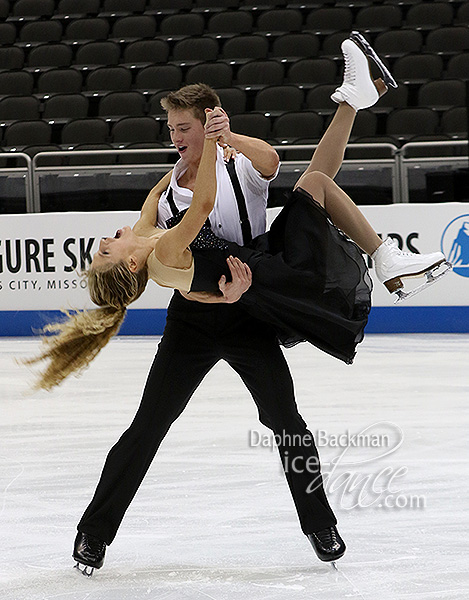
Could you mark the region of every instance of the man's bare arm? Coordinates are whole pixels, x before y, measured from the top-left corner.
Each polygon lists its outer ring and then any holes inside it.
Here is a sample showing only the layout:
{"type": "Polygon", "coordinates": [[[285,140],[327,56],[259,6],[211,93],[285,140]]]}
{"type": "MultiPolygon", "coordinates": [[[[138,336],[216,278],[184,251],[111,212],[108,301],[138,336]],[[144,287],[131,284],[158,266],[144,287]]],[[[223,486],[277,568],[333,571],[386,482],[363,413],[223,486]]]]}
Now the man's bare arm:
{"type": "Polygon", "coordinates": [[[249,159],[254,167],[261,175],[267,179],[271,178],[276,172],[279,162],[279,157],[277,153],[269,144],[262,140],[231,132],[229,118],[223,109],[217,109],[217,114],[209,115],[205,128],[205,134],[207,138],[216,138],[222,143],[230,145],[249,159]]]}

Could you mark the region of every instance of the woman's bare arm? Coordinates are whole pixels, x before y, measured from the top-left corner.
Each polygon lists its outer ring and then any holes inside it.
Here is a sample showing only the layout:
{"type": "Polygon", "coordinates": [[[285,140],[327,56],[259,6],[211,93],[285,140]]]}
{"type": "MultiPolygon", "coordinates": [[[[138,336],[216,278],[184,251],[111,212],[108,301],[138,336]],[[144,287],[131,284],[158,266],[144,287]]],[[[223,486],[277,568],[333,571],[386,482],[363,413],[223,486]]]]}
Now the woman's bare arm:
{"type": "Polygon", "coordinates": [[[198,170],[191,204],[180,223],[166,232],[160,239],[155,248],[155,253],[158,259],[164,264],[177,267],[181,265],[182,257],[187,253],[187,249],[199,232],[213,208],[215,201],[217,189],[216,172],[217,142],[213,139],[205,139],[203,151],[198,170]]]}

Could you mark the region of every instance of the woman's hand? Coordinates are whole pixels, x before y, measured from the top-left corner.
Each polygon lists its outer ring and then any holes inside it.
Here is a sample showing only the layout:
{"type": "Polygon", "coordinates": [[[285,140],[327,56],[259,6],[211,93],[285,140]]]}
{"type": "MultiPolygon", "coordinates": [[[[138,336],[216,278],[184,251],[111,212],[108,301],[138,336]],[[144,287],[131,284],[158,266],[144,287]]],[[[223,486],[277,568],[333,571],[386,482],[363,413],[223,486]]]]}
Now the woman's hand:
{"type": "Polygon", "coordinates": [[[231,273],[232,279],[231,283],[227,283],[224,274],[219,281],[219,288],[226,303],[233,303],[238,301],[241,297],[249,288],[252,282],[252,273],[248,265],[237,258],[231,256],[226,259],[231,273]]]}
{"type": "Polygon", "coordinates": [[[233,148],[222,142],[218,142],[219,145],[223,148],[224,160],[225,162],[229,162],[231,159],[235,159],[237,155],[237,151],[233,148]]]}
{"type": "Polygon", "coordinates": [[[206,113],[205,137],[209,139],[216,138],[219,142],[230,145],[231,141],[231,134],[229,117],[225,111],[220,107],[216,107],[211,111],[206,113]]]}

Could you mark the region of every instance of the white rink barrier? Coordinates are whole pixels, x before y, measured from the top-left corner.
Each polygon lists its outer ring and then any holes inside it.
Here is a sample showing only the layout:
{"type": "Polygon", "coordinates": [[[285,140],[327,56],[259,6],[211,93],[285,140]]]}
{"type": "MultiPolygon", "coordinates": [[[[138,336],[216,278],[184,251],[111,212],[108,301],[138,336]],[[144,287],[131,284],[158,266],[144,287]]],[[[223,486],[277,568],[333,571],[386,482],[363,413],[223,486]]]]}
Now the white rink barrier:
{"type": "MultiPolygon", "coordinates": [[[[126,224],[132,225],[138,218],[138,212],[68,213],[0,215],[0,336],[33,335],[48,322],[59,318],[61,309],[92,308],[81,271],[88,266],[102,236],[113,236],[116,230],[126,224]]],[[[375,229],[383,238],[388,235],[397,239],[404,250],[426,252],[441,250],[454,265],[454,270],[433,287],[397,306],[393,304],[394,298],[374,277],[373,268],[370,260],[370,269],[374,282],[373,307],[367,329],[367,333],[428,332],[469,332],[469,204],[461,203],[401,205],[367,206],[361,208],[375,229]]],[[[123,335],[159,334],[163,332],[167,305],[172,293],[150,282],[145,293],[129,310],[121,331],[123,335]]],[[[281,209],[269,209],[270,222],[281,209]]],[[[412,287],[422,280],[408,280],[412,287]]]]}

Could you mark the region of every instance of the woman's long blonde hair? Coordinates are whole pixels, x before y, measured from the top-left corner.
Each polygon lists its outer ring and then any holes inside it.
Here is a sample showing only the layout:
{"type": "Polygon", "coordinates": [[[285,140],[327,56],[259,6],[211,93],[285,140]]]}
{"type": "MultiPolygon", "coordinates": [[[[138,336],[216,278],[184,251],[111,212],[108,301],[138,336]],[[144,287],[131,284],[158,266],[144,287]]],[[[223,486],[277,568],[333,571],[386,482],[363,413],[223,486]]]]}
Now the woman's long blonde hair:
{"type": "Polygon", "coordinates": [[[64,311],[67,317],[66,321],[47,325],[42,332],[54,334],[43,337],[43,351],[37,356],[23,362],[30,365],[43,361],[48,361],[46,368],[38,377],[33,389],[42,389],[49,390],[58,385],[72,373],[78,374],[87,367],[100,351],[118,331],[124,319],[127,306],[139,298],[145,289],[148,281],[148,270],[146,265],[137,272],[132,273],[125,262],[120,262],[105,270],[90,269],[86,274],[91,300],[101,308],[76,312],[64,311]]]}

